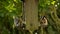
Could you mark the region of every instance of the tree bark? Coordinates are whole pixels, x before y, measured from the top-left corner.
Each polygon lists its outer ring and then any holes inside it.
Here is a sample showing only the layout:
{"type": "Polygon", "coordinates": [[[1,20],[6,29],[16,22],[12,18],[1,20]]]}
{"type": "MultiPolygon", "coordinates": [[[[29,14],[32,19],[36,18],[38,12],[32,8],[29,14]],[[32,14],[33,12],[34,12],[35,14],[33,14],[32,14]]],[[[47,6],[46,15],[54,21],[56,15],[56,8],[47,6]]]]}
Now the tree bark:
{"type": "Polygon", "coordinates": [[[30,31],[31,32],[37,29],[38,29],[39,24],[38,21],[38,2],[35,0],[25,0],[24,10],[25,12],[26,24],[26,29],[30,31]]]}

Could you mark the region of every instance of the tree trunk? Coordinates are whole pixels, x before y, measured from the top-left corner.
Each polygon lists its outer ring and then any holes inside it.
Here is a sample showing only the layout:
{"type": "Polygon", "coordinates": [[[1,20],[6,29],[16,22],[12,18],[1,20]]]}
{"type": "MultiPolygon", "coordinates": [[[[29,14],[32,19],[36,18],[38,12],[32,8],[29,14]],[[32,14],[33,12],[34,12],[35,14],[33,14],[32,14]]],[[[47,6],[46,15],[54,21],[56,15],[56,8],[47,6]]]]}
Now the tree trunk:
{"type": "Polygon", "coordinates": [[[38,26],[39,22],[38,24],[38,4],[36,0],[25,0],[24,10],[25,12],[26,24],[26,29],[30,31],[31,32],[37,29],[38,29],[39,24],[38,26]]]}

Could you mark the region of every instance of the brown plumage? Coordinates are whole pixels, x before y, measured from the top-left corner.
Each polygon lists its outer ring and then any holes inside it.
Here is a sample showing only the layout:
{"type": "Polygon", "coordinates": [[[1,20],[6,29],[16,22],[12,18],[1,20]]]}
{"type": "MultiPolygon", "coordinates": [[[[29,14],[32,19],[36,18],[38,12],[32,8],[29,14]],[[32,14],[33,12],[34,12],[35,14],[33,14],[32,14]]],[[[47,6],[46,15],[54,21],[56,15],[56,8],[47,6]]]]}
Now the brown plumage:
{"type": "Polygon", "coordinates": [[[42,27],[46,27],[48,24],[47,20],[44,16],[42,19],[41,17],[40,24],[42,27]]]}

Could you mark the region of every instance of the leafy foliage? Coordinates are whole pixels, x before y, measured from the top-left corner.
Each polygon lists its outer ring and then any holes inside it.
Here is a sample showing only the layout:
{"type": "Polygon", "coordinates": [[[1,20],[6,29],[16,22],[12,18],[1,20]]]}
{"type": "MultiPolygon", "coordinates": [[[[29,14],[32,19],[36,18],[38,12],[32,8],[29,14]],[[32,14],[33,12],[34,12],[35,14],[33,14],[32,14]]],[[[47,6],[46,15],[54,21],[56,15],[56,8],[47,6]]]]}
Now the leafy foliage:
{"type": "MultiPolygon", "coordinates": [[[[22,12],[22,1],[20,0],[0,0],[0,34],[16,34],[14,33],[18,30],[14,29],[13,30],[13,26],[14,22],[13,23],[14,19],[13,21],[13,16],[21,16],[22,12]]],[[[39,3],[38,4],[38,8],[39,12],[38,10],[39,14],[39,18],[41,16],[46,16],[47,20],[48,18],[48,24],[49,22],[48,27],[49,28],[43,29],[43,33],[46,34],[60,34],[60,0],[40,0],[38,1],[39,3]]],[[[22,33],[23,34],[25,34],[21,31],[18,32],[21,34],[22,33]]],[[[37,33],[41,33],[41,32],[40,28],[38,31],[40,31],[37,33]]],[[[27,31],[27,33],[28,33],[28,32],[27,31]]]]}
{"type": "Polygon", "coordinates": [[[22,9],[22,4],[21,0],[0,0],[0,30],[2,30],[0,33],[3,34],[11,34],[9,33],[14,34],[12,33],[13,29],[13,27],[14,21],[13,23],[14,19],[13,21],[13,16],[17,16],[20,15],[21,17],[22,9]]]}
{"type": "Polygon", "coordinates": [[[46,32],[48,32],[45,34],[60,34],[59,31],[60,33],[60,24],[59,26],[60,22],[59,24],[60,20],[59,16],[60,17],[59,15],[58,17],[58,15],[60,11],[59,10],[59,4],[60,6],[59,0],[58,1],[56,0],[39,0],[40,4],[39,2],[39,16],[46,16],[46,17],[48,20],[49,25],[46,32]]]}

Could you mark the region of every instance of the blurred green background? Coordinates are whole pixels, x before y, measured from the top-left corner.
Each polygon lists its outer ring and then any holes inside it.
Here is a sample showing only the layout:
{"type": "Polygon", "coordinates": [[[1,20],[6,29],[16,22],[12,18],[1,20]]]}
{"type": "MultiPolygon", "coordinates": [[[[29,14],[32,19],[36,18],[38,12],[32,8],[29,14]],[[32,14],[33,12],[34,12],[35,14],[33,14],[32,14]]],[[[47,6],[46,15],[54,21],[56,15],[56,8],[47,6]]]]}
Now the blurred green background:
{"type": "MultiPolygon", "coordinates": [[[[30,33],[27,31],[23,32],[25,31],[18,31],[18,30],[13,28],[14,21],[13,16],[22,16],[22,1],[20,0],[0,0],[0,34],[28,34],[30,33]],[[27,33],[25,33],[25,32],[26,32],[27,33]]],[[[43,34],[60,34],[60,0],[37,0],[38,2],[38,14],[39,12],[38,17],[40,16],[44,16],[45,15],[47,17],[48,21],[48,28],[44,30],[42,31],[44,31],[43,34]]],[[[39,29],[38,32],[38,34],[40,34],[42,30],[39,29]]]]}

